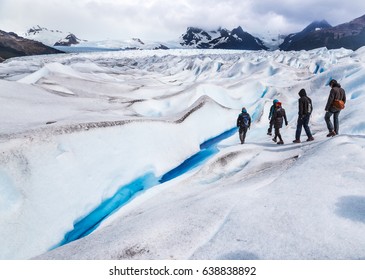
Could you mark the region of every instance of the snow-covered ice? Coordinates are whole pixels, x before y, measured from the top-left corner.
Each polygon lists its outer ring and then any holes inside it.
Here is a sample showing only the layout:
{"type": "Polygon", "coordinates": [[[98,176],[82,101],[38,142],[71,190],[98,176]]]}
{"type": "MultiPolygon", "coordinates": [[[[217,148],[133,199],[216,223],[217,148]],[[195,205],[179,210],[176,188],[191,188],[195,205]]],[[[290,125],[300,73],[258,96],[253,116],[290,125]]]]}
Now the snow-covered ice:
{"type": "Polygon", "coordinates": [[[311,51],[289,52],[198,50],[123,51],[55,55],[14,58],[0,64],[0,119],[0,259],[295,259],[365,259],[365,169],[363,163],[365,159],[365,48],[353,51],[343,49],[329,50],[324,48],[311,51]],[[328,139],[324,116],[324,108],[329,92],[328,81],[334,77],[347,92],[346,108],[340,115],[340,135],[328,139]],[[303,130],[301,144],[293,144],[297,118],[298,91],[304,87],[312,100],[314,109],[310,124],[315,141],[308,143],[303,130]],[[106,218],[88,235],[64,245],[66,238],[77,224],[105,202],[120,199],[122,205],[102,208],[106,218]],[[269,108],[275,98],[280,100],[287,112],[289,125],[281,130],[286,145],[277,146],[267,134],[269,108]],[[237,116],[244,105],[254,120],[244,145],[240,145],[237,133],[233,134],[237,116]],[[195,156],[202,151],[202,161],[196,161],[194,167],[183,169],[180,165],[195,156]],[[163,181],[166,175],[177,167],[178,175],[163,181]],[[134,182],[143,182],[134,190],[134,182]]]}

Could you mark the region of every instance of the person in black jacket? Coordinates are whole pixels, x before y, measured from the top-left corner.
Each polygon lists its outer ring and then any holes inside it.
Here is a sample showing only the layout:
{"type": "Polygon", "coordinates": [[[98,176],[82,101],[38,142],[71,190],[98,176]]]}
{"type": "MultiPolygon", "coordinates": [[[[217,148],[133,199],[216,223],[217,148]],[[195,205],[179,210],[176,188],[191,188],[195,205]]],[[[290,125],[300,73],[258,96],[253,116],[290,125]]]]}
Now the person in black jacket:
{"type": "Polygon", "coordinates": [[[247,131],[250,127],[251,123],[251,118],[247,111],[245,107],[243,107],[242,110],[237,119],[237,127],[239,127],[239,137],[242,145],[243,144],[244,144],[247,131]]]}
{"type": "Polygon", "coordinates": [[[313,141],[314,139],[308,125],[313,108],[311,99],[307,96],[305,89],[301,89],[298,93],[300,97],[298,101],[298,116],[296,132],[295,139],[292,143],[300,143],[300,137],[302,129],[303,126],[307,136],[307,141],[313,141]]]}
{"type": "Polygon", "coordinates": [[[275,131],[275,135],[273,139],[273,141],[278,143],[279,144],[284,144],[283,140],[280,133],[280,128],[282,128],[283,123],[283,119],[285,120],[285,124],[287,127],[288,123],[285,110],[282,107],[280,102],[275,103],[276,107],[273,114],[273,122],[275,131]],[[279,142],[278,142],[277,141],[277,138],[279,138],[279,142]]]}
{"type": "Polygon", "coordinates": [[[342,100],[345,104],[346,102],[346,96],[345,91],[341,86],[336,80],[332,79],[328,85],[332,88],[331,89],[327,102],[325,109],[326,113],[324,119],[325,117],[326,124],[329,131],[329,132],[326,137],[336,136],[339,132],[339,115],[341,110],[334,107],[333,105],[333,101],[336,100],[342,100]],[[333,114],[333,116],[334,126],[332,123],[330,119],[333,114]]]}

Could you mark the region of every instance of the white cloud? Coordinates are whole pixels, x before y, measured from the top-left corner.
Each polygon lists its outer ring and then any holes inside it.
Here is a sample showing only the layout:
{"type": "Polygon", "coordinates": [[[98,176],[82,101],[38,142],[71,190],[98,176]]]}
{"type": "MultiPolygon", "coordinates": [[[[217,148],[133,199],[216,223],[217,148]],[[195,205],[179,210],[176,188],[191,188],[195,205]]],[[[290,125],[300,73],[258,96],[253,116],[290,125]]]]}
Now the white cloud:
{"type": "Polygon", "coordinates": [[[0,29],[7,31],[24,32],[27,28],[38,24],[49,28],[72,32],[82,38],[92,40],[109,38],[114,39],[125,39],[138,36],[142,39],[155,39],[164,40],[177,38],[190,26],[202,27],[209,29],[221,26],[231,29],[240,25],[245,31],[258,34],[263,34],[267,31],[285,33],[300,31],[312,21],[326,19],[330,24],[335,25],[351,20],[362,15],[362,11],[365,11],[365,3],[353,0],[346,1],[346,8],[341,8],[341,1],[325,0],[316,1],[282,0],[274,1],[268,0],[257,1],[225,0],[183,0],[177,1],[155,0],[116,1],[106,0],[66,0],[62,1],[50,0],[46,1],[36,0],[32,1],[24,0],[0,0],[0,29]]]}

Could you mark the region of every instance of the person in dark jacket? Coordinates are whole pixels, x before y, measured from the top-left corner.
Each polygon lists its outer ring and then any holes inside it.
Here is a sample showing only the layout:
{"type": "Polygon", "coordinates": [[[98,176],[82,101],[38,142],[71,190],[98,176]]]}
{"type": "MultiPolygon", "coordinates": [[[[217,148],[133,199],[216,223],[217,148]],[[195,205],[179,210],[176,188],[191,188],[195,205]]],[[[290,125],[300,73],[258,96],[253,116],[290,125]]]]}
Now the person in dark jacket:
{"type": "Polygon", "coordinates": [[[242,145],[243,144],[244,144],[247,131],[250,127],[251,123],[251,118],[247,111],[245,107],[243,107],[242,110],[237,119],[237,127],[239,127],[239,137],[242,145]]]}
{"type": "Polygon", "coordinates": [[[274,99],[273,101],[273,105],[270,108],[268,119],[269,119],[269,126],[268,130],[267,135],[272,135],[273,119],[272,117],[275,109],[275,104],[280,101],[276,100],[278,99],[274,99]]]}
{"type": "Polygon", "coordinates": [[[302,129],[303,126],[307,136],[307,141],[313,141],[314,139],[310,130],[309,125],[308,125],[313,108],[311,99],[307,96],[305,89],[301,89],[298,93],[300,97],[298,101],[298,116],[296,132],[295,139],[292,143],[300,143],[300,137],[302,129]]]}
{"type": "Polygon", "coordinates": [[[280,128],[282,128],[283,122],[283,120],[285,120],[285,124],[287,127],[288,123],[285,110],[286,109],[282,108],[281,102],[278,102],[274,105],[276,106],[273,115],[273,125],[275,130],[275,134],[273,140],[275,142],[278,144],[284,144],[283,140],[280,133],[280,128]],[[279,137],[279,142],[277,142],[277,137],[278,139],[279,137]]]}
{"type": "Polygon", "coordinates": [[[339,115],[341,110],[338,109],[333,106],[333,101],[336,100],[342,100],[345,104],[346,102],[346,96],[345,91],[341,86],[336,80],[332,79],[329,84],[331,88],[330,92],[325,109],[326,113],[324,118],[326,122],[327,127],[329,131],[329,132],[326,137],[336,136],[335,135],[339,134],[339,115]],[[334,126],[332,123],[330,119],[333,114],[333,118],[334,126]]]}

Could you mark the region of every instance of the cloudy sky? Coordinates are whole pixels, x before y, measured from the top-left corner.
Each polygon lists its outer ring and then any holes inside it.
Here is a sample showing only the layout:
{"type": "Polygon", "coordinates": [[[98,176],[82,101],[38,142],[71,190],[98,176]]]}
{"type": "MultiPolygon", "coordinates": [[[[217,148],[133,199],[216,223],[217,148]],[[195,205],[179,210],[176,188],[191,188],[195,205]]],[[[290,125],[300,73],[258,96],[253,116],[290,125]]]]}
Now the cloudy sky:
{"type": "Polygon", "coordinates": [[[45,27],[73,33],[82,39],[92,40],[115,39],[127,39],[136,37],[147,40],[175,40],[190,26],[214,29],[220,26],[231,29],[240,25],[246,31],[255,35],[284,34],[300,31],[313,21],[325,19],[333,26],[346,22],[365,14],[365,2],[357,0],[261,0],[124,0],[0,0],[0,30],[16,32],[20,35],[33,26],[39,25],[45,27]]]}

